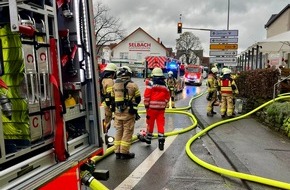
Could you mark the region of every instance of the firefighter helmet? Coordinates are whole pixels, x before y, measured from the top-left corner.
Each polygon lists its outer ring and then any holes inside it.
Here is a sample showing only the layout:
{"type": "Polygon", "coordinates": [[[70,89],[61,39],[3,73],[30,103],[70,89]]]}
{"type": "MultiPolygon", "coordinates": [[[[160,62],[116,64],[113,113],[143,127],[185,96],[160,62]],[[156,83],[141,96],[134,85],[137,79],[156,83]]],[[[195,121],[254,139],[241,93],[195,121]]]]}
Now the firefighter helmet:
{"type": "Polygon", "coordinates": [[[117,72],[117,67],[114,63],[110,63],[105,67],[104,71],[110,71],[117,72]]]}
{"type": "Polygon", "coordinates": [[[123,69],[130,73],[131,75],[132,73],[132,69],[131,71],[130,67],[126,66],[123,66],[122,69],[123,69]]]}
{"type": "Polygon", "coordinates": [[[161,68],[154,68],[152,71],[152,76],[155,77],[164,77],[163,72],[161,68]]]}
{"type": "Polygon", "coordinates": [[[217,73],[218,71],[217,67],[214,67],[211,69],[212,73],[217,73]]]}
{"type": "Polygon", "coordinates": [[[132,71],[130,68],[131,67],[126,66],[122,66],[119,70],[117,76],[119,77],[123,77],[127,76],[131,77],[132,71]]]}
{"type": "Polygon", "coordinates": [[[224,71],[227,71],[225,70],[229,68],[225,67],[224,68],[223,67],[221,71],[224,75],[224,71]]]}
{"type": "Polygon", "coordinates": [[[223,72],[224,76],[226,74],[231,74],[231,70],[227,68],[225,68],[223,72]]]}
{"type": "Polygon", "coordinates": [[[169,70],[168,75],[173,75],[173,73],[174,72],[170,71],[169,70]]]}

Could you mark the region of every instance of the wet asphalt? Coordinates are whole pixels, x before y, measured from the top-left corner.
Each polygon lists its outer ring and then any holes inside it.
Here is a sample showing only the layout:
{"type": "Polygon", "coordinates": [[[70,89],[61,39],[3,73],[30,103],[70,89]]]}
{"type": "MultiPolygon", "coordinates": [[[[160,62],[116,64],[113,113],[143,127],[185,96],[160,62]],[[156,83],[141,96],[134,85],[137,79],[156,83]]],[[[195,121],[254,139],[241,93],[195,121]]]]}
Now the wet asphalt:
{"type": "MultiPolygon", "coordinates": [[[[159,151],[156,138],[153,140],[151,145],[147,145],[138,141],[133,143],[130,151],[136,153],[136,158],[129,160],[116,160],[115,155],[111,154],[97,163],[96,168],[109,170],[110,176],[109,180],[101,182],[109,189],[163,190],[188,189],[205,190],[218,189],[216,190],[231,189],[253,189],[257,190],[272,189],[280,189],[274,187],[232,177],[213,172],[197,164],[190,159],[185,150],[185,145],[191,137],[211,124],[222,120],[219,114],[219,108],[217,105],[214,110],[218,112],[214,117],[206,117],[206,106],[207,102],[204,94],[198,98],[193,100],[189,112],[193,112],[198,121],[197,127],[185,133],[180,134],[176,136],[168,148],[161,153],[159,151]],[[153,161],[149,161],[157,152],[160,156],[153,161]],[[143,163],[150,163],[147,168],[143,163]],[[124,181],[129,182],[124,185],[124,181]],[[133,180],[131,184],[129,180],[133,180]]],[[[193,142],[190,148],[193,153],[200,159],[213,165],[234,171],[260,176],[264,178],[290,183],[290,140],[286,137],[276,132],[261,124],[253,118],[249,116],[247,118],[224,124],[213,129],[205,135],[193,142]]],[[[192,125],[192,122],[188,116],[180,114],[166,114],[166,124],[165,128],[166,132],[188,127],[192,125]]],[[[192,98],[206,89],[205,84],[200,87],[192,86],[186,86],[184,90],[176,96],[176,107],[184,107],[188,106],[192,98]]],[[[141,114],[141,119],[136,122],[135,129],[135,134],[146,127],[145,122],[145,115],[141,114]]],[[[138,84],[142,95],[145,87],[143,79],[132,79],[138,84]]],[[[114,136],[114,128],[110,128],[109,134],[114,136]]]]}

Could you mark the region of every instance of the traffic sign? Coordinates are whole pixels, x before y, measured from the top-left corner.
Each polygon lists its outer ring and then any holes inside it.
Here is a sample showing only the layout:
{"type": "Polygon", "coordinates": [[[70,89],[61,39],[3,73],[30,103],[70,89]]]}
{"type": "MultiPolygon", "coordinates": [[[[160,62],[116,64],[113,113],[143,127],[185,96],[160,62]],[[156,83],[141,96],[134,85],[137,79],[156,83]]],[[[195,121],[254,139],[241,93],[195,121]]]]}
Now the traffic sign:
{"type": "Polygon", "coordinates": [[[221,37],[226,36],[224,37],[229,36],[238,36],[238,30],[213,30],[211,31],[210,32],[210,37],[221,37]]]}
{"type": "Polygon", "coordinates": [[[236,61],[235,63],[224,63],[224,67],[227,66],[225,67],[233,66],[237,66],[237,65],[236,61]]]}
{"type": "Polygon", "coordinates": [[[210,62],[213,63],[211,62],[220,63],[233,63],[237,62],[237,58],[235,57],[210,57],[210,62]]]}
{"type": "Polygon", "coordinates": [[[210,43],[238,43],[238,38],[210,38],[210,43]]]}
{"type": "Polygon", "coordinates": [[[233,49],[238,49],[238,44],[210,44],[210,48],[211,50],[214,49],[218,50],[233,49]]]}
{"type": "Polygon", "coordinates": [[[235,50],[219,51],[218,50],[214,51],[210,51],[209,54],[211,56],[237,56],[237,51],[235,50]]]}

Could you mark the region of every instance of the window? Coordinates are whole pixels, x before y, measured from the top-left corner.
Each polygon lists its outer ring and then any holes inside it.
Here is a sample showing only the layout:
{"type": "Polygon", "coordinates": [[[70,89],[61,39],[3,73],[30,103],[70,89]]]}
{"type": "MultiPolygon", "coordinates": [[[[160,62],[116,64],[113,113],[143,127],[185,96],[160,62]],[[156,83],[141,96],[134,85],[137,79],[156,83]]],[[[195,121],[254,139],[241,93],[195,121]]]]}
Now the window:
{"type": "Polygon", "coordinates": [[[128,52],[120,52],[120,59],[128,59],[128,52]]]}
{"type": "Polygon", "coordinates": [[[141,61],[142,59],[142,53],[137,53],[137,58],[136,56],[137,61],[141,61]]]}

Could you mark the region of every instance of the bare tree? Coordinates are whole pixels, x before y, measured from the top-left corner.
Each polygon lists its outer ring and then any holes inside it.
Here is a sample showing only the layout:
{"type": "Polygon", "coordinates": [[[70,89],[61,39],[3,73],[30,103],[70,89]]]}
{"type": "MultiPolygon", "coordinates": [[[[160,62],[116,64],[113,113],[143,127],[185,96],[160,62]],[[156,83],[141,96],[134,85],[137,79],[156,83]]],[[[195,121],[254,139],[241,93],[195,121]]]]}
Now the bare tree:
{"type": "Polygon", "coordinates": [[[121,22],[120,21],[109,14],[109,8],[104,5],[100,2],[97,2],[97,3],[94,8],[95,8],[94,15],[95,33],[96,37],[97,53],[98,55],[100,50],[103,46],[103,45],[118,41],[118,40],[122,40],[124,37],[124,31],[121,26],[121,22]]]}
{"type": "Polygon", "coordinates": [[[199,56],[197,52],[200,52],[200,50],[203,50],[201,43],[198,37],[193,34],[194,33],[188,32],[183,32],[177,40],[176,38],[176,48],[178,53],[181,58],[182,59],[186,59],[181,61],[184,62],[186,62],[188,64],[196,63],[197,61],[198,56],[199,56]]]}

